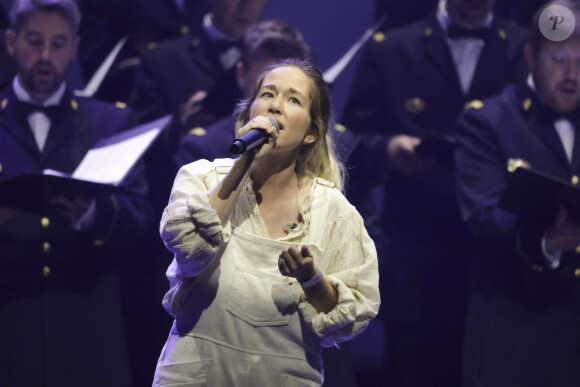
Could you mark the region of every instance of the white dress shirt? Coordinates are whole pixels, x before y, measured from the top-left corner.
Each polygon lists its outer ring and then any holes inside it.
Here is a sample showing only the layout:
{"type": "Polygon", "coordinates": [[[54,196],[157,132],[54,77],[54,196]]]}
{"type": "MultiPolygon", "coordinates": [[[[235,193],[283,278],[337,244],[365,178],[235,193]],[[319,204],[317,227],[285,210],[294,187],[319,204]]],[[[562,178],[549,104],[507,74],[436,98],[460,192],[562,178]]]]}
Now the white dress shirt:
{"type": "MultiPolygon", "coordinates": [[[[49,117],[41,111],[37,112],[33,112],[27,117],[30,128],[32,129],[33,135],[40,151],[42,151],[46,142],[50,128],[51,123],[49,117]]],[[[13,81],[13,89],[18,100],[40,106],[58,106],[66,88],[64,81],[57,91],[43,103],[39,103],[31,98],[29,94],[20,84],[18,80],[18,76],[16,76],[13,81]]]]}
{"type": "MultiPolygon", "coordinates": [[[[456,68],[461,87],[464,94],[468,93],[475,71],[481,53],[485,44],[482,39],[470,37],[464,37],[455,39],[446,38],[449,46],[456,68]]],[[[446,0],[440,0],[437,15],[437,19],[445,32],[449,25],[453,22],[446,9],[446,0]]],[[[489,13],[483,26],[489,27],[493,19],[493,14],[489,13]]]]}
{"type": "Polygon", "coordinates": [[[568,161],[572,161],[572,154],[573,150],[575,129],[574,126],[569,119],[565,118],[561,118],[556,120],[554,125],[557,132],[558,133],[564,147],[568,160],[568,161]]]}

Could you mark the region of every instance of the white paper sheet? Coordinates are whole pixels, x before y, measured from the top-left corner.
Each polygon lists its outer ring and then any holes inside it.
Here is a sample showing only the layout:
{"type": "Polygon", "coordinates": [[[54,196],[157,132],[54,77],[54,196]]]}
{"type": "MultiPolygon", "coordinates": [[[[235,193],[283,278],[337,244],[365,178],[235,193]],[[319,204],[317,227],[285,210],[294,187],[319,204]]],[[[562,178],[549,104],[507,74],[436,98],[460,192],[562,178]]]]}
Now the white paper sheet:
{"type": "Polygon", "coordinates": [[[163,128],[153,128],[153,129],[141,134],[118,143],[95,149],[89,150],[77,168],[72,175],[73,178],[95,182],[117,185],[120,183],[160,131],[163,128]]]}

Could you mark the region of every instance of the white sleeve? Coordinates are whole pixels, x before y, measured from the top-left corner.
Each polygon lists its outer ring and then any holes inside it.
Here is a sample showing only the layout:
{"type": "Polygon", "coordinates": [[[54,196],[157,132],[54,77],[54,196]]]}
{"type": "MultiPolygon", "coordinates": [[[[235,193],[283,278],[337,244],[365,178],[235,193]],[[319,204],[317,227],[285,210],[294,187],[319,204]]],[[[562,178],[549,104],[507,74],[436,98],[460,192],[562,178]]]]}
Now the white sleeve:
{"type": "Polygon", "coordinates": [[[205,160],[200,160],[182,167],[177,174],[172,190],[169,202],[163,213],[160,226],[161,237],[168,250],[174,254],[177,266],[175,270],[176,274],[182,277],[190,277],[199,274],[211,261],[220,245],[229,238],[229,232],[223,228],[216,211],[209,204],[209,193],[218,183],[218,178],[213,164],[205,160]]]}
{"type": "Polygon", "coordinates": [[[317,312],[302,294],[299,309],[302,314],[307,325],[320,337],[322,346],[328,347],[350,339],[362,332],[373,318],[378,314],[380,303],[378,265],[376,249],[365,228],[362,219],[358,213],[353,209],[351,213],[332,222],[328,234],[323,238],[326,240],[324,252],[319,267],[324,267],[327,280],[334,286],[338,293],[338,302],[334,309],[327,313],[317,312]]]}

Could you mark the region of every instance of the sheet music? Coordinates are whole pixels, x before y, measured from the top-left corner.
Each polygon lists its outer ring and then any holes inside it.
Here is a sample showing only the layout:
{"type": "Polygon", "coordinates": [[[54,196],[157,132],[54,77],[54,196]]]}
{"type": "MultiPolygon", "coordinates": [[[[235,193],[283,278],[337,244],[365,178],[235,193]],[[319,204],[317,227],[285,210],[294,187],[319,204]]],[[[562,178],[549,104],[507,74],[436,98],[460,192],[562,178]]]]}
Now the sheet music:
{"type": "Polygon", "coordinates": [[[323,77],[326,83],[331,84],[335,82],[337,78],[351,61],[355,55],[363,45],[381,26],[386,20],[386,16],[384,16],[379,20],[371,27],[365,31],[365,32],[349,49],[337,62],[324,72],[323,77]]]}
{"type": "Polygon", "coordinates": [[[77,168],[71,176],[76,179],[116,185],[120,184],[126,175],[162,129],[162,127],[157,127],[138,135],[130,138],[121,142],[89,150],[77,168]]]}
{"type": "Polygon", "coordinates": [[[119,40],[113,49],[108,55],[103,62],[99,67],[83,90],[75,90],[75,95],[79,96],[92,97],[96,92],[102,83],[107,73],[113,64],[116,58],[120,51],[126,43],[128,37],[125,36],[119,40]]]}

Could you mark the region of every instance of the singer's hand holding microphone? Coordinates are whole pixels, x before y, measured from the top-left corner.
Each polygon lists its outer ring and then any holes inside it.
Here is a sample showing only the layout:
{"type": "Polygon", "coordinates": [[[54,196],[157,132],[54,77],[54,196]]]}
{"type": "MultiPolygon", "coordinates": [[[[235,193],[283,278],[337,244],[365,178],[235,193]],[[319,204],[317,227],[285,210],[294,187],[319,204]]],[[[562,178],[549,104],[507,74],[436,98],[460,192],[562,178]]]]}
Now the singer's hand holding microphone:
{"type": "Polygon", "coordinates": [[[279,124],[274,118],[262,116],[257,116],[245,125],[239,130],[240,136],[234,140],[230,146],[230,151],[233,155],[237,155],[245,153],[259,146],[264,144],[254,156],[261,156],[270,148],[274,145],[277,139],[280,128],[279,124]]]}

